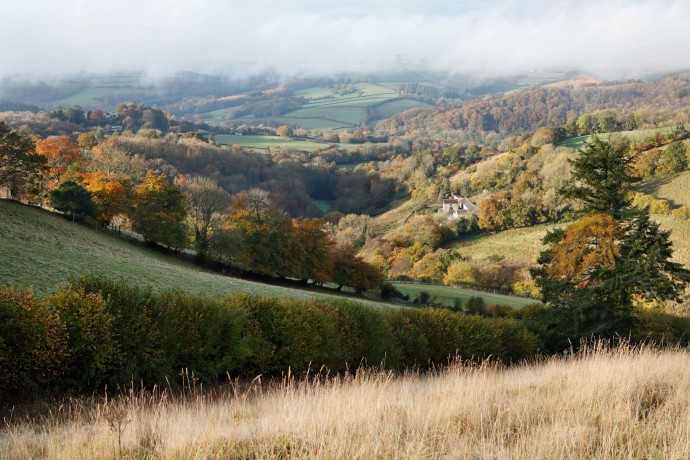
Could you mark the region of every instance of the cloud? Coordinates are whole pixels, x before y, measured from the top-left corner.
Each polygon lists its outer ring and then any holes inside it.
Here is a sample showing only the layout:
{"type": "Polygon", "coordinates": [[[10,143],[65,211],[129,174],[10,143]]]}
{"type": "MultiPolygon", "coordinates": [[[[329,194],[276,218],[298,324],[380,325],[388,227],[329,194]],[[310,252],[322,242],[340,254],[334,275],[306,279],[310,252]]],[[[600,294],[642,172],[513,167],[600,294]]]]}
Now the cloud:
{"type": "Polygon", "coordinates": [[[287,74],[330,74],[338,72],[385,70],[404,62],[423,65],[433,69],[496,75],[533,69],[576,68],[613,78],[628,77],[689,67],[690,34],[685,31],[690,17],[690,1],[607,0],[592,2],[528,0],[468,1],[427,0],[334,1],[320,0],[258,0],[247,2],[215,0],[123,0],[94,2],[90,0],[29,0],[7,2],[0,15],[0,39],[4,45],[0,75],[57,76],[81,72],[98,72],[142,70],[155,77],[183,70],[247,73],[270,68],[287,74]]]}

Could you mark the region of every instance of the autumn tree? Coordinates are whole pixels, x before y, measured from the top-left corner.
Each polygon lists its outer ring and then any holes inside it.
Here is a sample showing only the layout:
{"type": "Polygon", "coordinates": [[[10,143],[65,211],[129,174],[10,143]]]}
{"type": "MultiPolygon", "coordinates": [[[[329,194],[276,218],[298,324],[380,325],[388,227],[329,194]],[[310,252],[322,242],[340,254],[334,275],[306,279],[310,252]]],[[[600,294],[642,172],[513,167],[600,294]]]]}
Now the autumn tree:
{"type": "Polygon", "coordinates": [[[7,187],[13,197],[19,191],[22,186],[32,181],[39,176],[45,171],[47,160],[45,156],[36,153],[34,141],[28,136],[14,130],[10,130],[3,122],[0,122],[0,187],[7,187]]]}
{"type": "Polygon", "coordinates": [[[200,176],[191,178],[182,178],[177,180],[185,199],[188,222],[194,233],[194,246],[198,254],[202,257],[207,257],[209,248],[209,241],[215,231],[223,222],[225,213],[230,205],[230,196],[211,179],[200,176]]]}
{"type": "Polygon", "coordinates": [[[157,176],[149,172],[141,185],[136,188],[132,218],[134,230],[141,234],[147,242],[158,242],[171,248],[178,249],[184,246],[185,240],[185,224],[186,212],[183,195],[178,187],[171,186],[165,176],[157,176]]]}
{"type": "Polygon", "coordinates": [[[372,265],[367,263],[356,253],[356,249],[350,245],[336,247],[334,261],[334,282],[338,284],[338,291],[344,286],[352,287],[358,294],[362,294],[366,289],[375,289],[384,281],[384,277],[381,272],[372,265]]]}
{"type": "Polygon", "coordinates": [[[131,182],[127,179],[122,179],[115,177],[107,177],[104,173],[83,174],[83,186],[91,193],[97,209],[97,218],[103,225],[107,226],[115,216],[121,214],[128,215],[130,211],[132,202],[131,191],[131,182]]]}
{"type": "Polygon", "coordinates": [[[43,140],[38,141],[36,145],[36,151],[47,159],[48,173],[48,178],[52,183],[56,185],[67,170],[68,166],[75,161],[82,158],[78,148],[69,137],[63,136],[51,136],[43,140]]]}
{"type": "Polygon", "coordinates": [[[292,221],[291,240],[289,244],[289,252],[284,255],[291,260],[293,268],[292,276],[305,281],[312,280],[318,285],[333,279],[334,262],[333,251],[335,244],[326,230],[324,221],[320,219],[298,219],[292,221]]]}

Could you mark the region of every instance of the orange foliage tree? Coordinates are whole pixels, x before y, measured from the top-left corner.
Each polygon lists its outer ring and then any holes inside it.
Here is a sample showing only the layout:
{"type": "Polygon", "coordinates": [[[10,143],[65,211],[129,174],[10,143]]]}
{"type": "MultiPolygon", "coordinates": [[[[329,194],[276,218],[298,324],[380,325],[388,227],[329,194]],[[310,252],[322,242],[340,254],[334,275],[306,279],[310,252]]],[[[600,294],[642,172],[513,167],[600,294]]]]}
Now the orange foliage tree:
{"type": "Polygon", "coordinates": [[[43,140],[39,140],[36,144],[36,152],[46,157],[48,168],[48,177],[54,187],[59,182],[61,177],[66,171],[68,166],[75,161],[81,158],[79,150],[69,137],[63,136],[51,136],[43,140]]]}

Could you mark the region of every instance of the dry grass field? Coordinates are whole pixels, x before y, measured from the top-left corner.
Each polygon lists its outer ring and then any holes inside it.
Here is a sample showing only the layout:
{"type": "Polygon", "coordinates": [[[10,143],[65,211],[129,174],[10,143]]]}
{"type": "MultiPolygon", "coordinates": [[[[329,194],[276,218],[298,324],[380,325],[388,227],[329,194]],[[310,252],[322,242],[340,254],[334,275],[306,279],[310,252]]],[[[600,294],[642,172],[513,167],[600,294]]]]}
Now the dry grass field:
{"type": "Polygon", "coordinates": [[[289,379],[272,385],[232,386],[212,392],[191,388],[186,397],[169,398],[166,393],[134,394],[110,401],[77,402],[60,406],[42,418],[26,421],[9,421],[0,431],[0,459],[97,459],[130,458],[200,459],[215,458],[257,459],[266,458],[361,458],[592,459],[690,459],[690,352],[686,350],[657,351],[649,348],[633,349],[623,347],[614,350],[592,349],[571,357],[554,358],[543,363],[507,368],[487,364],[473,367],[458,365],[433,374],[396,376],[376,371],[363,371],[349,378],[289,379]]]}

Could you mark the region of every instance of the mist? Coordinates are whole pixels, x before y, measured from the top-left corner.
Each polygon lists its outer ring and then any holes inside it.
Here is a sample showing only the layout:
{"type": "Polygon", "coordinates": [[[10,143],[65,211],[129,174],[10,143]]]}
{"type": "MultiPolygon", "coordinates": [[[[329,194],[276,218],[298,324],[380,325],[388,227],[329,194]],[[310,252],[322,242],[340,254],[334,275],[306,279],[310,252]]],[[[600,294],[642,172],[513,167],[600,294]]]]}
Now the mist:
{"type": "Polygon", "coordinates": [[[371,72],[402,67],[487,75],[499,75],[539,69],[577,69],[606,78],[624,78],[689,68],[690,37],[686,24],[690,16],[690,1],[630,1],[606,0],[583,4],[575,1],[499,0],[494,2],[430,0],[371,1],[261,0],[247,2],[212,0],[171,0],[94,2],[87,0],[30,0],[6,2],[0,16],[0,38],[4,44],[0,75],[34,78],[52,78],[84,72],[142,71],[152,79],[187,70],[216,74],[245,75],[269,69],[288,75],[326,75],[342,72],[371,72]]]}

